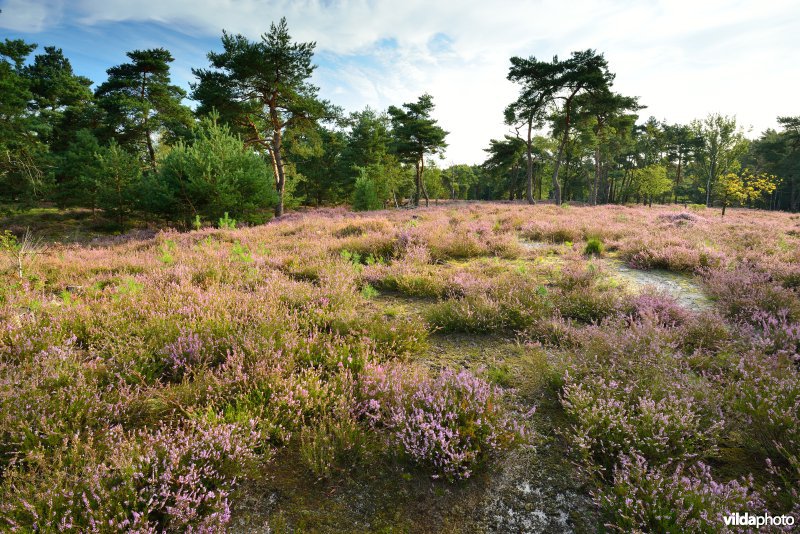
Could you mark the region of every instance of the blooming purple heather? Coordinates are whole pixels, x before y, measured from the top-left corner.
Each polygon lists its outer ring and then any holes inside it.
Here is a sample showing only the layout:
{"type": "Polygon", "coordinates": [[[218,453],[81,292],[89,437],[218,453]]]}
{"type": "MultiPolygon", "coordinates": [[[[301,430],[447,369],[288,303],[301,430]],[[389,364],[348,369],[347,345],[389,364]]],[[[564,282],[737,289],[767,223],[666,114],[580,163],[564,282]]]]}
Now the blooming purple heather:
{"type": "Polygon", "coordinates": [[[140,238],[113,239],[90,246],[53,244],[20,278],[17,270],[0,263],[0,530],[16,532],[222,532],[251,521],[301,530],[317,521],[356,525],[383,525],[370,514],[380,509],[401,521],[452,505],[453,495],[506,505],[517,519],[529,508],[560,518],[559,502],[546,500],[548,489],[583,498],[585,521],[622,532],[717,532],[730,513],[800,514],[800,220],[790,214],[730,209],[722,220],[713,210],[690,212],[680,207],[607,206],[592,208],[473,203],[353,215],[341,209],[293,213],[280,220],[249,228],[166,232],[140,238]],[[670,283],[670,292],[619,282],[620,268],[670,283]],[[584,254],[589,239],[603,243],[601,254],[584,254]],[[684,291],[700,294],[709,306],[694,306],[684,291]],[[319,500],[312,511],[297,495],[319,500]],[[344,494],[356,504],[341,508],[344,494]]]}

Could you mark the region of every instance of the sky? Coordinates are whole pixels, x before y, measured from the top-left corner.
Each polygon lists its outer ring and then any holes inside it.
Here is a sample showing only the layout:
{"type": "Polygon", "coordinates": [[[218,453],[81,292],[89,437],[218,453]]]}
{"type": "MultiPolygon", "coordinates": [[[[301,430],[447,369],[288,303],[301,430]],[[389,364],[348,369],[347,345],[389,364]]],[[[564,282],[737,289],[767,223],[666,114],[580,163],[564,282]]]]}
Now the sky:
{"type": "Polygon", "coordinates": [[[436,105],[434,116],[449,133],[445,163],[480,163],[490,140],[511,132],[503,122],[503,108],[516,98],[517,88],[506,79],[511,56],[567,57],[571,51],[592,48],[604,54],[615,77],[614,90],[638,98],[646,107],[639,115],[682,124],[714,112],[735,116],[751,138],[777,124],[776,116],[800,115],[800,29],[800,3],[796,0],[559,0],[437,0],[353,1],[341,0],[0,0],[0,36],[61,47],[77,72],[99,83],[105,80],[107,67],[126,62],[125,51],[165,46],[176,57],[172,67],[173,82],[188,89],[192,67],[207,67],[207,51],[219,49],[222,29],[257,39],[284,15],[294,40],[316,42],[314,83],[320,87],[320,95],[350,112],[369,106],[378,110],[416,100],[421,93],[430,92],[436,105]]]}

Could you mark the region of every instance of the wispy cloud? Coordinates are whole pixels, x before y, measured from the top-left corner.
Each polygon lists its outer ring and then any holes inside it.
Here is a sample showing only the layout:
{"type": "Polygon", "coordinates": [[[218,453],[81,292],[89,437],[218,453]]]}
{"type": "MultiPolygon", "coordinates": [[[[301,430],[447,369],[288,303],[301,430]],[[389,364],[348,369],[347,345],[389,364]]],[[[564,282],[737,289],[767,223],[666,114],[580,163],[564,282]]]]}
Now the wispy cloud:
{"type": "Polygon", "coordinates": [[[17,32],[49,34],[67,26],[71,32],[134,23],[157,24],[159,36],[172,35],[176,60],[176,79],[187,81],[189,66],[203,66],[196,48],[200,42],[216,46],[216,39],[223,28],[255,38],[268,29],[270,22],[286,16],[295,39],[317,41],[320,67],[315,78],[324,96],[354,111],[366,105],[379,108],[411,100],[426,90],[435,96],[437,118],[451,133],[448,160],[479,162],[490,137],[503,136],[502,109],[514,96],[515,88],[505,80],[510,55],[534,55],[545,58],[590,46],[604,52],[617,76],[616,90],[641,97],[650,114],[673,121],[687,121],[713,111],[737,115],[741,121],[759,131],[774,124],[776,115],[800,113],[795,95],[800,79],[800,68],[794,55],[800,47],[800,8],[795,1],[667,0],[484,1],[436,2],[409,0],[404,2],[289,0],[142,0],[135,2],[100,0],[77,0],[67,3],[54,0],[6,0],[1,3],[0,26],[17,32]]]}

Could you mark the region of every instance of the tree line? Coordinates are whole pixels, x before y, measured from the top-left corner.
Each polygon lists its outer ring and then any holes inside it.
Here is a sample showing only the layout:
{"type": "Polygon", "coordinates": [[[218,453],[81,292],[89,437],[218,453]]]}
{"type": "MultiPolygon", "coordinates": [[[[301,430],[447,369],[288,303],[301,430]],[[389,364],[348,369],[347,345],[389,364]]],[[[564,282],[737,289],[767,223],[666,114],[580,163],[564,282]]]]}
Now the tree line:
{"type": "Polygon", "coordinates": [[[163,48],[130,51],[127,62],[107,69],[107,79],[97,85],[76,73],[61,50],[50,45],[34,56],[37,45],[7,38],[0,46],[0,203],[18,208],[49,202],[61,207],[80,207],[102,212],[120,227],[132,216],[188,224],[194,221],[212,221],[228,213],[240,220],[255,224],[299,205],[331,205],[348,203],[360,210],[427,203],[432,199],[509,199],[575,201],[591,203],[684,202],[797,210],[800,206],[800,117],[779,117],[780,131],[770,130],[749,141],[734,118],[714,114],[686,125],[662,123],[653,118],[640,123],[638,98],[616,94],[606,59],[594,50],[574,52],[566,59],[511,58],[508,79],[519,88],[519,97],[505,108],[506,137],[490,141],[481,165],[441,165],[448,134],[433,117],[434,105],[431,95],[381,111],[368,108],[349,114],[319,96],[319,89],[311,83],[315,42],[293,42],[283,18],[257,41],[223,31],[221,51],[208,53],[209,66],[192,70],[195,80],[188,92],[170,82],[171,53],[163,48]]]}

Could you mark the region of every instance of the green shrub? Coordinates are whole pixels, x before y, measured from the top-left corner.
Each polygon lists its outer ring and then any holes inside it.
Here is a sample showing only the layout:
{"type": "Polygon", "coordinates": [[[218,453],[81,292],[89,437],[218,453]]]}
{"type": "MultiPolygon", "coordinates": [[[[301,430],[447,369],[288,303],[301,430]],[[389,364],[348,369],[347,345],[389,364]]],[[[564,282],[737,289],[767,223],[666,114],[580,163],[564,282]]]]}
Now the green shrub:
{"type": "Polygon", "coordinates": [[[317,477],[321,479],[330,477],[336,469],[353,468],[364,458],[368,448],[368,438],[364,428],[347,413],[339,417],[327,414],[321,418],[303,427],[300,432],[299,447],[300,457],[304,465],[317,477]]]}
{"type": "Polygon", "coordinates": [[[371,299],[377,297],[379,293],[373,286],[369,284],[365,284],[361,290],[361,295],[366,299],[371,299]]]}
{"type": "Polygon", "coordinates": [[[489,381],[495,384],[506,388],[511,386],[512,382],[512,376],[510,368],[506,365],[492,365],[487,369],[486,374],[489,381]]]}
{"type": "Polygon", "coordinates": [[[221,229],[236,229],[237,220],[230,218],[228,212],[224,212],[224,216],[219,219],[218,227],[221,229]]]}
{"type": "Polygon", "coordinates": [[[375,185],[371,179],[363,175],[356,178],[352,200],[353,209],[356,211],[364,211],[377,210],[382,208],[375,185]]]}
{"type": "Polygon", "coordinates": [[[585,254],[589,256],[594,255],[598,256],[602,255],[605,249],[602,241],[598,238],[591,238],[587,240],[587,243],[584,250],[585,254]]]}
{"type": "Polygon", "coordinates": [[[203,120],[195,130],[193,138],[189,144],[177,143],[161,162],[158,173],[148,177],[145,181],[142,197],[145,210],[189,223],[196,214],[211,221],[221,218],[225,212],[252,223],[262,222],[266,213],[278,202],[271,167],[226,126],[218,123],[216,116],[203,120]]]}

